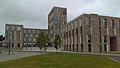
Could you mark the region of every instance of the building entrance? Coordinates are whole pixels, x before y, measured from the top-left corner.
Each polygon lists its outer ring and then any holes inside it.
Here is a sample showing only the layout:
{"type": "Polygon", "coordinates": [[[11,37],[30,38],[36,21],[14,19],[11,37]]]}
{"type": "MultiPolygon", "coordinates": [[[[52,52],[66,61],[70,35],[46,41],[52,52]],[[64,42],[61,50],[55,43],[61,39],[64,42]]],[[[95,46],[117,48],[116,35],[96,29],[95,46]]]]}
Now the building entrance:
{"type": "Polygon", "coordinates": [[[110,51],[117,51],[117,38],[115,37],[110,37],[110,51]]]}

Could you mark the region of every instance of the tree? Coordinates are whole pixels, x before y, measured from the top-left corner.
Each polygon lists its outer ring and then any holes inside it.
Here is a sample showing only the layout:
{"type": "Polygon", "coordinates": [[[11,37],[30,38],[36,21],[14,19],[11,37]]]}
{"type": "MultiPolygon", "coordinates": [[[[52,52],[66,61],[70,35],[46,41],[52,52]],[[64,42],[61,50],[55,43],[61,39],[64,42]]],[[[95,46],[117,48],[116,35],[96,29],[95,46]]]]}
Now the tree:
{"type": "MultiPolygon", "coordinates": [[[[6,38],[2,36],[4,35],[0,35],[0,41],[2,41],[6,38]]],[[[1,47],[2,49],[2,43],[0,43],[0,49],[1,47]]],[[[0,50],[0,54],[1,52],[1,48],[0,50]]]]}
{"type": "Polygon", "coordinates": [[[39,32],[36,42],[37,45],[40,49],[42,53],[42,49],[43,47],[45,51],[46,49],[47,38],[46,33],[42,32],[40,34],[39,32]]]}
{"type": "Polygon", "coordinates": [[[54,42],[55,46],[54,46],[56,49],[56,53],[58,49],[58,48],[61,44],[61,39],[59,35],[55,35],[55,39],[54,42]]]}

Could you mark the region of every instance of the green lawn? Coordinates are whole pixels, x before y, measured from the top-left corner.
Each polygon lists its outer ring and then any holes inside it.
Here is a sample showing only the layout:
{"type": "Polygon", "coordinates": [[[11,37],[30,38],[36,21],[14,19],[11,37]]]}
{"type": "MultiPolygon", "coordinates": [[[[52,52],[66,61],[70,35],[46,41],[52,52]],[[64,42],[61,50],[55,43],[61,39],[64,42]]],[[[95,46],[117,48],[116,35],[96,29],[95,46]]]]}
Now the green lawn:
{"type": "Polygon", "coordinates": [[[115,62],[109,59],[104,57],[92,56],[83,56],[75,54],[45,54],[43,55],[36,55],[38,56],[27,57],[15,60],[5,62],[1,62],[0,64],[0,68],[120,68],[120,63],[115,62]]]}

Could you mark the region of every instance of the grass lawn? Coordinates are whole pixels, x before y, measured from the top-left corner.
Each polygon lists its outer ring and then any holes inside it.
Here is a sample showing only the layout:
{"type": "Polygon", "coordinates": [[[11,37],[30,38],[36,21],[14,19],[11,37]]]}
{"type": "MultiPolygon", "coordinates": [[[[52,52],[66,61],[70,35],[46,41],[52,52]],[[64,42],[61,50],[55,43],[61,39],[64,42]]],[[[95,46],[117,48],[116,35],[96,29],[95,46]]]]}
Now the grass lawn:
{"type": "Polygon", "coordinates": [[[28,57],[23,58],[15,60],[4,62],[0,62],[0,68],[120,68],[120,63],[115,62],[109,59],[104,57],[92,56],[83,56],[75,54],[43,54],[45,55],[40,55],[28,57]]]}

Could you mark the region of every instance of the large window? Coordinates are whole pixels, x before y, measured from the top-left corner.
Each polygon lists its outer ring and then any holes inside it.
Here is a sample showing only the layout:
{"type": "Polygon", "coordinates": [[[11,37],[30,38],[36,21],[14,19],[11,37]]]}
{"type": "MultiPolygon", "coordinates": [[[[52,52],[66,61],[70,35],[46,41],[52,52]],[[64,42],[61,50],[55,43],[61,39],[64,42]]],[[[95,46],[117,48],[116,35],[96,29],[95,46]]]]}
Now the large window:
{"type": "Polygon", "coordinates": [[[54,21],[59,21],[59,17],[57,16],[52,17],[54,18],[54,21]]]}
{"type": "Polygon", "coordinates": [[[116,35],[116,28],[112,28],[112,35],[116,35]]]}
{"type": "Polygon", "coordinates": [[[114,20],[111,20],[111,26],[115,27],[113,26],[115,26],[114,20]]]}
{"type": "Polygon", "coordinates": [[[120,27],[120,19],[118,22],[118,27],[120,27]]]}
{"type": "Polygon", "coordinates": [[[107,19],[103,19],[103,26],[107,26],[107,19]]]}
{"type": "Polygon", "coordinates": [[[78,35],[78,28],[76,28],[76,35],[78,35]]]}
{"type": "Polygon", "coordinates": [[[87,29],[87,34],[92,34],[92,27],[88,26],[87,29]]]}
{"type": "Polygon", "coordinates": [[[76,43],[78,43],[78,35],[76,38],[76,43]]]}
{"type": "Polygon", "coordinates": [[[63,15],[67,15],[65,14],[67,13],[65,9],[63,11],[63,15]]]}
{"type": "Polygon", "coordinates": [[[69,37],[71,37],[71,31],[69,31],[69,37]]]}
{"type": "Polygon", "coordinates": [[[17,27],[17,30],[21,30],[21,27],[17,27]]]}
{"type": "Polygon", "coordinates": [[[107,43],[107,37],[108,36],[104,35],[104,43],[107,43]]]}
{"type": "Polygon", "coordinates": [[[72,36],[74,36],[74,28],[72,31],[72,36]]]}
{"type": "Polygon", "coordinates": [[[100,34],[99,37],[99,43],[102,43],[102,39],[100,34]]]}
{"type": "Polygon", "coordinates": [[[100,17],[98,21],[100,27],[101,24],[101,20],[100,17]]]}
{"type": "Polygon", "coordinates": [[[79,20],[79,24],[81,27],[82,23],[82,18],[80,18],[79,20]]]}
{"type": "Polygon", "coordinates": [[[107,34],[107,27],[104,27],[104,34],[107,34]]]}
{"type": "Polygon", "coordinates": [[[80,38],[80,43],[84,42],[83,41],[83,35],[81,35],[80,38]]]}
{"type": "Polygon", "coordinates": [[[83,27],[81,25],[80,30],[80,34],[84,33],[83,32],[83,27]]]}
{"type": "Polygon", "coordinates": [[[26,39],[28,38],[24,38],[24,41],[28,40],[26,39]]]}
{"type": "Polygon", "coordinates": [[[99,34],[101,34],[101,27],[99,27],[99,34]]]}
{"type": "Polygon", "coordinates": [[[88,35],[88,39],[87,37],[88,43],[91,43],[91,35],[88,35]]]}
{"type": "Polygon", "coordinates": [[[86,25],[91,25],[91,19],[92,18],[88,17],[86,19],[86,25]]]}

